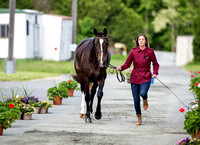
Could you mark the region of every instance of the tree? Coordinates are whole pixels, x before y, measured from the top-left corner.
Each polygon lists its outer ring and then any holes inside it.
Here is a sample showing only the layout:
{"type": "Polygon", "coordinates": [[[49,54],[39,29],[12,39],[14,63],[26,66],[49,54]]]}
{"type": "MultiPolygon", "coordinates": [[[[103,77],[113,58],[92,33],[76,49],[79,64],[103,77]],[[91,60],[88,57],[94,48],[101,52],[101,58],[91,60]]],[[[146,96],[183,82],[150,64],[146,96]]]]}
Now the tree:
{"type": "Polygon", "coordinates": [[[155,13],[155,18],[153,22],[152,23],[154,26],[155,32],[160,32],[162,30],[167,28],[167,25],[170,25],[171,27],[171,51],[175,51],[175,43],[176,45],[175,40],[176,40],[175,37],[175,23],[174,19],[177,17],[178,13],[176,9],[176,8],[179,4],[179,1],[177,0],[163,0],[163,1],[167,8],[163,9],[160,10],[159,13],[155,13]]]}
{"type": "Polygon", "coordinates": [[[200,61],[200,40],[199,42],[200,38],[200,14],[199,16],[200,10],[200,0],[192,0],[188,2],[189,12],[191,13],[192,17],[191,16],[192,24],[192,33],[194,37],[193,44],[193,51],[194,57],[193,61],[199,63],[200,61]]]}
{"type": "Polygon", "coordinates": [[[121,42],[126,44],[129,51],[133,47],[133,43],[132,40],[135,39],[136,39],[137,35],[141,33],[144,33],[144,23],[141,16],[136,13],[135,11],[130,8],[125,7],[123,3],[117,6],[121,9],[120,13],[117,13],[117,15],[113,16],[111,20],[112,22],[109,26],[109,27],[112,31],[111,32],[111,39],[115,41],[121,42]]]}

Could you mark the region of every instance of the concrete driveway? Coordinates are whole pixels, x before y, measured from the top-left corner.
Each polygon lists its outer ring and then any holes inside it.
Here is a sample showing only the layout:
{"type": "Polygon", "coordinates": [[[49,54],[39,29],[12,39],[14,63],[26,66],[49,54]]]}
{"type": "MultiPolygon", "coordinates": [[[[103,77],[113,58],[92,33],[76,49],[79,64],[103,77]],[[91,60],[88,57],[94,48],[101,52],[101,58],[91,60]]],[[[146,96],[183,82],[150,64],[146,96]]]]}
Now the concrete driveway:
{"type": "MultiPolygon", "coordinates": [[[[167,145],[175,145],[177,141],[188,136],[183,129],[184,125],[184,114],[179,112],[180,108],[184,107],[174,95],[166,88],[162,84],[156,80],[149,90],[149,107],[147,111],[142,110],[143,116],[143,122],[141,126],[135,126],[137,120],[134,108],[132,94],[130,88],[130,84],[126,83],[119,83],[117,80],[115,75],[109,74],[106,80],[102,102],[102,112],[103,116],[101,120],[95,120],[90,124],[86,124],[84,120],[80,119],[79,115],[81,99],[81,95],[80,91],[75,91],[74,97],[70,97],[63,100],[63,105],[54,107],[50,109],[48,114],[33,114],[32,120],[18,120],[12,124],[12,127],[4,131],[3,136],[0,137],[0,145],[16,145],[20,144],[27,145],[78,145],[87,144],[96,145],[167,145]]],[[[193,98],[188,89],[189,88],[190,74],[186,72],[181,68],[167,66],[169,67],[161,67],[158,78],[162,81],[178,95],[183,102],[187,105],[193,98]]],[[[10,87],[19,86],[23,85],[34,91],[33,95],[40,98],[42,100],[47,100],[46,94],[48,88],[61,81],[66,80],[69,76],[62,75],[61,77],[23,82],[0,82],[0,85],[8,91],[10,87]]],[[[94,109],[95,110],[97,98],[95,96],[94,109]]]]}

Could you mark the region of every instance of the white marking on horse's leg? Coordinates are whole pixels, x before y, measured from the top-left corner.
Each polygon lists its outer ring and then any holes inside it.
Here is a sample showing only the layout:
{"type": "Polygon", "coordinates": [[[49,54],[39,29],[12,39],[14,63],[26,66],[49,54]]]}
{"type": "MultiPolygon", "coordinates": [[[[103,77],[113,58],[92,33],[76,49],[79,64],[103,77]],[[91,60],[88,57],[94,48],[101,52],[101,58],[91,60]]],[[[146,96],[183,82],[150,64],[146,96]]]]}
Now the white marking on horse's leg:
{"type": "Polygon", "coordinates": [[[85,114],[86,114],[86,108],[85,95],[86,94],[82,93],[82,98],[81,109],[80,113],[85,114]]]}
{"type": "Polygon", "coordinates": [[[101,54],[101,58],[100,63],[102,67],[103,65],[103,46],[102,45],[104,40],[100,38],[99,40],[100,44],[101,54]]]}

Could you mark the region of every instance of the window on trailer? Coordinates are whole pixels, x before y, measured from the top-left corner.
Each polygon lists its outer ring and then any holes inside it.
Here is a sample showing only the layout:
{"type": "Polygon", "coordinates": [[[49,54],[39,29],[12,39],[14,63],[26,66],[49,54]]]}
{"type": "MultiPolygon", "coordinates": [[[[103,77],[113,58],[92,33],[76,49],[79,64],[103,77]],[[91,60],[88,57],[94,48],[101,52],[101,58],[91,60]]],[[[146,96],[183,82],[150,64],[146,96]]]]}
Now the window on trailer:
{"type": "Polygon", "coordinates": [[[8,24],[0,24],[0,38],[8,38],[9,31],[9,27],[8,24]]]}

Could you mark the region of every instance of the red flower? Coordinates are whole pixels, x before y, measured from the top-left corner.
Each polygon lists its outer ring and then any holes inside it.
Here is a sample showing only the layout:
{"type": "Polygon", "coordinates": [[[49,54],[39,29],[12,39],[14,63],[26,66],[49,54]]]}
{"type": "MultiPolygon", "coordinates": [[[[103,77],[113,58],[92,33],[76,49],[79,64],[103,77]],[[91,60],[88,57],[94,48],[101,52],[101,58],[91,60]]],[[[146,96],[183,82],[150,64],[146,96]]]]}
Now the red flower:
{"type": "Polygon", "coordinates": [[[191,73],[193,73],[192,69],[190,72],[191,73]]]}
{"type": "Polygon", "coordinates": [[[200,71],[197,72],[200,73],[200,71]]]}
{"type": "Polygon", "coordinates": [[[68,83],[71,83],[71,80],[69,80],[68,83]]]}
{"type": "Polygon", "coordinates": [[[180,108],[179,110],[181,113],[185,111],[185,109],[184,108],[180,108]]]}
{"type": "Polygon", "coordinates": [[[197,86],[200,84],[198,82],[194,84],[197,86]]]}
{"type": "Polygon", "coordinates": [[[196,77],[193,75],[191,75],[191,77],[196,77]]]}
{"type": "Polygon", "coordinates": [[[9,104],[9,105],[11,109],[16,106],[12,104],[9,104]]]}
{"type": "Polygon", "coordinates": [[[11,101],[11,99],[6,100],[9,101],[11,101]]]}

